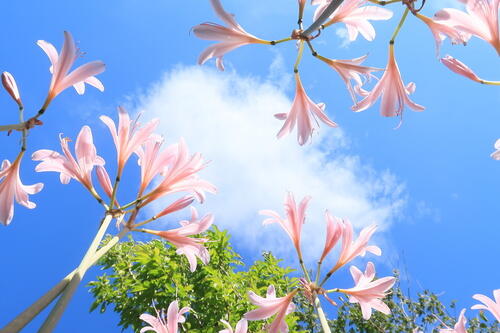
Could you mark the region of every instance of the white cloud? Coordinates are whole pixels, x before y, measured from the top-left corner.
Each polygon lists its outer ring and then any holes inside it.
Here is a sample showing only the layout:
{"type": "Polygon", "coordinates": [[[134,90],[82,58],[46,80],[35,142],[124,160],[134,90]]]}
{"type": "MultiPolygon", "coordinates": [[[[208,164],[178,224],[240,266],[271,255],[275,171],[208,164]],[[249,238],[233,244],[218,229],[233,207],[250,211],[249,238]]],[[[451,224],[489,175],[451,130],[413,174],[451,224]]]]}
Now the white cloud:
{"type": "Polygon", "coordinates": [[[346,28],[342,27],[335,29],[336,36],[340,38],[342,42],[341,41],[340,47],[342,48],[346,48],[350,45],[351,41],[350,42],[348,31],[346,28]]]}
{"type": "Polygon", "coordinates": [[[282,214],[284,197],[287,190],[293,191],[299,201],[306,195],[311,195],[312,199],[303,233],[304,255],[313,261],[320,254],[324,241],[324,210],[327,209],[335,215],[349,218],[357,228],[376,222],[382,230],[388,228],[405,202],[403,187],[389,171],[378,172],[363,164],[360,158],[346,153],[348,141],[341,130],[321,126],[319,135],[314,135],[312,144],[301,148],[296,141],[296,137],[291,135],[281,140],[276,140],[276,135],[282,124],[273,114],[289,111],[291,99],[274,83],[232,73],[220,73],[204,67],[180,67],[168,73],[141,100],[140,110],[146,110],[145,117],[161,117],[160,131],[170,144],[184,137],[192,152],[202,152],[205,158],[211,161],[202,174],[203,178],[212,181],[218,188],[218,195],[209,195],[206,202],[200,209],[205,212],[214,212],[218,226],[229,229],[239,248],[252,248],[252,253],[258,255],[265,250],[270,250],[282,257],[291,255],[292,246],[284,232],[277,225],[261,226],[262,216],[257,215],[260,209],[272,209],[282,214]]]}

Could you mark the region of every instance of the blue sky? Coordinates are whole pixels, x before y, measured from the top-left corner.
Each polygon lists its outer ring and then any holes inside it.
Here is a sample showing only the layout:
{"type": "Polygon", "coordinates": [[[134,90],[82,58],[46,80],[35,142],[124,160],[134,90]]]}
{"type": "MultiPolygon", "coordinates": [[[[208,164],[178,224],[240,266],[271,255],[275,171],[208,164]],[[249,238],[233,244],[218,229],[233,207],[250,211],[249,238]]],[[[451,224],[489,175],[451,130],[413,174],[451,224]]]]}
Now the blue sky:
{"type": "MultiPolygon", "coordinates": [[[[282,201],[286,190],[293,190],[298,197],[311,194],[313,198],[304,231],[304,251],[312,263],[322,248],[323,211],[328,208],[332,214],[350,218],[357,228],[376,221],[382,231],[374,238],[385,254],[376,261],[379,274],[389,274],[392,268],[406,269],[413,292],[425,288],[444,293],[443,300],[459,299],[458,308],[471,306],[473,293],[489,294],[499,287],[500,273],[495,262],[499,249],[497,201],[500,196],[500,164],[489,157],[496,139],[500,136],[499,87],[483,86],[453,74],[436,60],[433,37],[425,26],[410,16],[396,43],[396,57],[405,82],[414,81],[417,88],[412,100],[427,107],[421,114],[405,109],[403,126],[395,131],[398,120],[379,116],[378,105],[361,113],[350,112],[351,101],[340,78],[333,71],[306,54],[300,69],[304,86],[312,100],[326,102],[328,115],[340,125],[340,129],[320,128],[311,145],[299,147],[293,134],[279,141],[274,138],[282,124],[271,115],[289,110],[294,89],[290,74],[296,56],[294,43],[270,47],[250,45],[226,55],[226,72],[218,73],[211,62],[200,68],[195,65],[199,53],[211,43],[197,39],[189,30],[196,24],[208,21],[218,22],[207,1],[143,1],[121,0],[76,2],[62,1],[1,2],[2,22],[0,69],[10,71],[16,78],[29,114],[43,102],[50,79],[48,58],[34,42],[42,38],[61,48],[64,30],[71,31],[85,54],[81,62],[99,59],[107,63],[107,70],[99,77],[107,88],[103,94],[90,87],[82,97],[69,89],[56,99],[43,119],[44,126],[29,133],[29,152],[44,148],[59,150],[58,133],[75,138],[82,125],[91,125],[100,155],[113,167],[114,152],[110,136],[98,118],[102,113],[115,117],[116,105],[125,105],[133,112],[144,110],[144,118],[161,117],[161,132],[170,143],[184,136],[192,151],[199,151],[212,161],[203,175],[219,187],[219,195],[209,197],[201,210],[215,213],[217,223],[231,231],[235,245],[250,261],[269,248],[282,257],[293,258],[289,241],[277,226],[261,227],[257,210],[269,208],[282,212],[282,201]]],[[[16,205],[14,221],[0,232],[3,265],[0,327],[75,267],[95,233],[102,211],[74,180],[68,185],[59,184],[56,173],[34,174],[35,163],[25,157],[20,174],[25,184],[45,182],[44,190],[31,198],[39,206],[33,211],[16,205]]],[[[223,3],[246,30],[267,40],[288,37],[296,20],[295,1],[251,2],[227,0],[223,3]]],[[[362,38],[344,47],[334,28],[324,31],[316,47],[322,55],[345,60],[369,53],[367,65],[384,67],[387,60],[387,41],[402,11],[397,4],[390,22],[376,22],[377,39],[369,43],[362,38]]],[[[85,287],[80,288],[56,332],[116,331],[117,315],[87,314],[92,300],[85,287]]],[[[466,47],[444,43],[441,55],[449,53],[469,64],[479,76],[492,80],[500,78],[500,68],[495,50],[482,40],[472,39],[466,47]]],[[[15,106],[5,93],[0,99],[1,123],[13,123],[18,118],[15,106]]],[[[2,136],[2,158],[16,158],[18,136],[2,136]]],[[[429,15],[452,1],[436,1],[423,12],[429,15]]],[[[347,288],[352,283],[346,272],[341,274],[339,281],[347,288]]],[[[97,275],[97,269],[89,271],[86,282],[97,275]]],[[[36,331],[39,320],[25,331],[36,331]]],[[[130,190],[135,189],[135,180],[130,180],[130,190]]]]}

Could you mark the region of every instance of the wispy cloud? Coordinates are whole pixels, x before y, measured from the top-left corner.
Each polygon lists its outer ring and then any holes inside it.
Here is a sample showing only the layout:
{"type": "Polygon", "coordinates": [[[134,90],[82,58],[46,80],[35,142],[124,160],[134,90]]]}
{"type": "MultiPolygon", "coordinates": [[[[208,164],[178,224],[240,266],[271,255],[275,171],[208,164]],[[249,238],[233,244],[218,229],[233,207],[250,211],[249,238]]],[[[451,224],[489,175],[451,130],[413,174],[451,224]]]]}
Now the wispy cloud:
{"type": "Polygon", "coordinates": [[[328,209],[334,215],[350,218],[357,228],[376,222],[383,229],[388,228],[405,203],[404,188],[389,171],[377,171],[367,165],[358,157],[348,153],[348,141],[342,130],[321,127],[319,135],[314,135],[311,146],[299,147],[293,135],[280,140],[276,140],[276,134],[283,123],[273,117],[274,113],[288,112],[292,100],[274,83],[232,73],[219,73],[207,68],[193,67],[180,67],[168,73],[144,96],[139,109],[147,110],[146,115],[161,118],[160,130],[170,144],[184,137],[192,152],[201,152],[210,162],[202,175],[218,187],[218,195],[208,197],[201,210],[215,213],[217,224],[230,230],[239,248],[251,248],[256,255],[265,250],[270,250],[283,257],[290,254],[293,248],[283,231],[277,225],[261,226],[262,216],[257,215],[260,209],[272,209],[283,214],[283,200],[287,190],[293,191],[299,201],[304,195],[311,195],[312,199],[303,233],[304,254],[312,260],[320,254],[324,240],[324,210],[328,209]]]}

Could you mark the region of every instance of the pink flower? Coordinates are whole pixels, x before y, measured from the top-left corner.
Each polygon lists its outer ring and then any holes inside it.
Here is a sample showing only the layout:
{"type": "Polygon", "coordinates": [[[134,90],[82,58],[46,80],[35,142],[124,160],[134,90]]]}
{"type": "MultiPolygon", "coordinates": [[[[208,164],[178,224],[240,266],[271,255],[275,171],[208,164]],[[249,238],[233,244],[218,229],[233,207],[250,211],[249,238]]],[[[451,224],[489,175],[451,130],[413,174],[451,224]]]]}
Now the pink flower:
{"type": "Polygon", "coordinates": [[[391,313],[389,307],[381,300],[386,296],[386,292],[395,284],[395,277],[385,277],[373,281],[375,274],[375,268],[372,262],[368,262],[364,274],[355,266],[350,266],[350,271],[356,285],[352,288],[348,289],[341,289],[340,291],[350,295],[349,300],[352,303],[359,303],[361,308],[362,314],[364,319],[367,320],[371,317],[372,308],[377,310],[387,315],[391,313]]]}
{"type": "Polygon", "coordinates": [[[24,185],[21,181],[19,174],[21,160],[25,152],[21,152],[12,164],[7,160],[3,160],[0,170],[0,222],[6,226],[9,225],[13,217],[14,211],[14,199],[20,204],[30,209],[34,209],[37,205],[30,201],[28,194],[35,194],[39,192],[43,189],[43,183],[37,183],[33,185],[24,185]]]}
{"type": "Polygon", "coordinates": [[[445,57],[441,59],[441,63],[443,64],[452,71],[458,74],[477,82],[482,83],[483,80],[476,75],[469,67],[459,60],[448,55],[445,56],[445,57]]]}
{"type": "Polygon", "coordinates": [[[5,89],[7,92],[19,106],[20,107],[22,107],[22,103],[17,85],[15,80],[13,76],[8,72],[3,72],[1,78],[2,84],[5,89]]]}
{"type": "Polygon", "coordinates": [[[246,319],[244,318],[239,321],[238,322],[234,331],[233,330],[230,324],[226,321],[221,319],[221,322],[228,328],[226,329],[219,331],[219,333],[247,333],[248,327],[248,323],[246,319]]]}
{"type": "MultiPolygon", "coordinates": [[[[351,224],[348,220],[342,220],[342,246],[339,258],[335,266],[330,272],[333,272],[358,256],[364,256],[367,251],[379,256],[381,255],[381,250],[378,246],[368,245],[369,240],[377,228],[375,224],[362,229],[358,238],[354,241],[352,240],[353,234],[353,228],[351,224]]],[[[335,223],[339,223],[338,219],[335,223]]]]}
{"type": "Polygon", "coordinates": [[[439,330],[440,333],[467,333],[466,327],[465,326],[467,322],[467,321],[464,315],[466,310],[467,309],[462,309],[459,316],[457,323],[455,324],[453,329],[449,328],[439,330]]]}
{"type": "Polygon", "coordinates": [[[100,165],[96,165],[96,172],[98,180],[101,186],[108,197],[110,198],[112,197],[113,187],[109,176],[104,166],[100,165]]]}
{"type": "Polygon", "coordinates": [[[253,43],[262,44],[270,44],[270,42],[260,39],[248,33],[235,21],[234,16],[226,12],[222,6],[220,0],[210,0],[213,8],[220,19],[226,23],[229,27],[225,27],[214,23],[204,23],[193,27],[193,31],[196,36],[202,39],[209,40],[220,41],[220,42],[210,46],[203,51],[200,55],[198,61],[199,64],[203,64],[211,58],[216,58],[216,67],[223,72],[224,68],[222,57],[227,53],[241,46],[253,43]]]}
{"type": "Polygon", "coordinates": [[[276,317],[268,328],[268,332],[273,333],[284,332],[288,332],[288,327],[284,319],[286,315],[294,311],[296,306],[291,302],[298,290],[292,292],[284,297],[276,298],[276,294],[274,286],[270,285],[267,290],[266,299],[257,295],[253,291],[247,292],[251,303],[259,307],[259,308],[248,312],[243,316],[250,321],[266,319],[276,314],[276,317]]]}
{"type": "Polygon", "coordinates": [[[88,83],[101,91],[105,90],[102,83],[93,76],[103,72],[105,68],[104,62],[99,61],[95,61],[82,65],[68,74],[69,71],[75,61],[81,54],[75,44],[72,35],[66,31],[64,33],[65,40],[59,56],[54,46],[50,43],[43,40],[38,40],[37,43],[46,53],[51,63],[50,71],[52,72],[52,78],[48,95],[44,105],[41,109],[45,109],[54,97],[67,88],[73,85],[78,94],[83,94],[85,89],[84,83],[88,83]]]}
{"type": "Polygon", "coordinates": [[[358,90],[368,79],[374,75],[370,74],[375,71],[379,71],[383,70],[378,68],[372,67],[363,66],[359,65],[367,58],[367,55],[349,60],[340,60],[330,59],[317,55],[318,58],[323,61],[327,64],[339,74],[346,85],[353,101],[356,102],[355,90],[352,85],[351,80],[353,80],[357,85],[358,90]]]}
{"type": "Polygon", "coordinates": [[[324,112],[325,106],[323,103],[316,104],[308,97],[303,87],[298,73],[295,74],[296,86],[295,97],[291,109],[289,113],[285,113],[275,114],[276,119],[285,120],[284,124],[277,135],[278,139],[292,131],[296,123],[298,128],[297,135],[299,145],[304,145],[312,135],[314,128],[313,120],[319,126],[315,117],[316,116],[327,125],[333,127],[337,127],[336,123],[330,120],[324,112]]]}
{"type": "Polygon", "coordinates": [[[212,193],[216,193],[216,188],[210,183],[199,178],[197,173],[205,167],[205,163],[200,153],[189,156],[188,149],[183,139],[179,143],[168,149],[172,149],[175,153],[175,157],[171,164],[166,166],[162,173],[164,177],[160,182],[158,186],[149,193],[145,195],[145,199],[141,205],[143,206],[165,195],[185,191],[192,193],[199,201],[203,201],[205,197],[205,191],[212,193]]]}
{"type": "Polygon", "coordinates": [[[494,148],[497,150],[490,155],[493,159],[498,160],[500,160],[500,139],[496,139],[498,140],[495,142],[494,148]]]}
{"type": "Polygon", "coordinates": [[[490,311],[493,316],[494,316],[496,320],[500,322],[500,289],[497,289],[493,291],[494,299],[494,301],[490,298],[484,295],[480,294],[476,294],[472,296],[475,299],[483,303],[484,304],[478,304],[471,307],[473,309],[482,309],[490,311]]]}
{"type": "Polygon", "coordinates": [[[191,272],[194,272],[197,266],[196,256],[205,264],[209,264],[210,256],[208,251],[202,244],[208,240],[204,238],[192,238],[187,236],[197,235],[209,229],[213,222],[213,215],[209,214],[198,220],[198,216],[196,211],[193,207],[191,221],[180,221],[181,227],[175,229],[164,231],[157,231],[145,229],[141,229],[145,232],[159,236],[165,239],[174,245],[177,249],[176,253],[180,255],[185,255],[190,265],[191,272]]]}
{"type": "Polygon", "coordinates": [[[195,199],[193,196],[188,195],[188,196],[183,197],[175,201],[164,209],[159,213],[155,215],[155,219],[159,218],[172,213],[183,209],[187,207],[192,204],[195,199]]]}
{"type": "MultiPolygon", "coordinates": [[[[350,41],[354,41],[357,37],[359,33],[369,41],[373,41],[375,37],[376,33],[374,28],[368,20],[387,20],[391,18],[393,14],[390,10],[374,6],[361,6],[368,2],[366,0],[346,0],[335,10],[330,19],[324,26],[328,26],[335,23],[342,22],[346,25],[350,41]]],[[[311,4],[319,4],[319,5],[314,14],[314,20],[316,20],[331,2],[331,0],[313,0],[311,4]]]]}
{"type": "Polygon", "coordinates": [[[91,174],[94,166],[104,165],[105,161],[96,153],[96,149],[93,143],[93,139],[91,130],[88,126],[84,126],[79,133],[75,145],[76,161],[68,147],[69,138],[64,138],[60,136],[60,141],[64,156],[52,150],[39,150],[33,153],[32,158],[34,161],[43,161],[35,167],[35,171],[40,172],[45,172],[49,171],[60,172],[60,183],[67,184],[72,178],[78,181],[88,189],[93,191],[92,177],[91,174]]]}
{"type": "Polygon", "coordinates": [[[500,56],[500,36],[499,29],[498,12],[500,4],[500,0],[460,0],[466,4],[466,9],[467,13],[453,8],[445,8],[435,14],[435,18],[441,21],[445,24],[460,30],[468,34],[474,35],[490,43],[496,50],[500,56]]]}
{"type": "Polygon", "coordinates": [[[100,118],[110,130],[117,151],[118,175],[120,178],[125,164],[129,158],[145,141],[149,139],[159,122],[159,120],[155,119],[147,123],[144,127],[140,128],[140,124],[135,121],[130,120],[130,118],[126,110],[122,106],[118,107],[119,119],[118,129],[117,129],[113,120],[106,116],[101,116],[100,118]]]}
{"type": "Polygon", "coordinates": [[[300,258],[302,258],[300,243],[301,232],[302,226],[305,222],[305,213],[308,203],[311,198],[310,196],[304,197],[298,207],[291,192],[288,193],[285,199],[285,209],[286,219],[282,219],[276,211],[268,210],[263,210],[258,213],[272,217],[263,221],[263,224],[279,223],[288,235],[292,241],[300,258]]]}
{"type": "Polygon", "coordinates": [[[443,24],[421,14],[415,15],[422,20],[430,29],[434,37],[436,44],[436,56],[439,56],[440,47],[443,40],[448,36],[451,40],[452,44],[461,44],[465,45],[469,38],[469,35],[464,33],[453,27],[443,24]]]}
{"type": "Polygon", "coordinates": [[[421,111],[425,109],[424,107],[415,103],[409,99],[408,95],[415,90],[415,85],[411,82],[405,87],[403,84],[401,76],[394,55],[393,45],[390,45],[389,50],[389,60],[385,71],[382,77],[378,82],[370,93],[367,93],[365,98],[351,108],[357,112],[365,110],[370,107],[382,96],[380,111],[382,115],[387,117],[398,116],[402,116],[404,105],[406,104],[415,111],[421,111]]]}
{"type": "Polygon", "coordinates": [[[160,314],[157,310],[157,317],[147,314],[141,314],[140,319],[152,326],[143,327],[140,331],[140,333],[149,331],[153,331],[157,333],[178,333],[178,323],[185,323],[185,318],[183,314],[192,310],[188,307],[185,307],[179,310],[178,301],[174,301],[169,304],[167,315],[167,320],[165,321],[163,310],[160,314]]]}
{"type": "Polygon", "coordinates": [[[323,261],[326,256],[333,248],[337,243],[343,233],[344,225],[343,221],[339,218],[331,215],[327,210],[325,216],[327,224],[326,236],[326,240],[324,249],[319,262],[323,262],[323,261]]]}

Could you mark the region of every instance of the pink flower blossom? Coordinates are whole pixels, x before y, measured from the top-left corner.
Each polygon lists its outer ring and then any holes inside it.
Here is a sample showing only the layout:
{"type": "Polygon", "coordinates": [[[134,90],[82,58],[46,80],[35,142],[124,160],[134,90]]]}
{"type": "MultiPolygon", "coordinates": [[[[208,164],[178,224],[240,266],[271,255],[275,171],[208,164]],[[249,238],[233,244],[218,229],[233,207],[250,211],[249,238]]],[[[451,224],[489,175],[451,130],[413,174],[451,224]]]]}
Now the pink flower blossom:
{"type": "Polygon", "coordinates": [[[91,130],[88,126],[84,126],[79,133],[75,145],[76,161],[68,147],[69,138],[64,138],[60,135],[60,141],[64,156],[52,150],[39,150],[33,153],[32,158],[34,161],[43,161],[35,167],[35,171],[40,172],[45,172],[49,171],[60,172],[60,183],[67,184],[72,178],[78,181],[88,189],[93,191],[92,177],[91,174],[94,166],[101,166],[105,164],[104,159],[97,155],[95,147],[93,143],[93,138],[91,130]]]}
{"type": "Polygon", "coordinates": [[[3,160],[0,170],[0,222],[6,226],[10,224],[14,214],[14,199],[20,204],[30,209],[34,209],[37,205],[30,201],[28,194],[35,194],[39,192],[43,189],[43,183],[37,183],[33,185],[24,185],[21,181],[19,174],[21,160],[25,152],[21,152],[11,165],[8,160],[3,160]]]}
{"type": "Polygon", "coordinates": [[[500,160],[500,139],[496,139],[498,140],[495,142],[494,148],[497,150],[490,155],[493,159],[498,160],[500,160]]]}
{"type": "Polygon", "coordinates": [[[259,307],[259,308],[248,312],[243,316],[250,321],[266,319],[276,314],[276,316],[274,320],[268,328],[268,332],[271,333],[288,332],[288,326],[284,320],[285,316],[295,310],[295,305],[291,302],[298,290],[296,290],[283,297],[277,298],[274,286],[270,285],[267,290],[266,299],[257,295],[253,291],[247,292],[251,303],[259,307]]]}
{"type": "Polygon", "coordinates": [[[350,271],[356,285],[352,288],[348,289],[341,289],[340,291],[350,295],[349,300],[352,303],[359,303],[361,308],[363,319],[368,320],[371,316],[372,308],[377,310],[387,315],[391,312],[389,308],[382,300],[386,295],[386,293],[395,283],[395,277],[384,277],[373,281],[375,274],[375,268],[372,262],[368,262],[364,274],[355,266],[350,266],[350,271]]]}
{"type": "Polygon", "coordinates": [[[181,139],[179,143],[168,149],[173,149],[175,156],[174,160],[162,172],[163,177],[158,186],[149,193],[145,195],[145,199],[141,205],[143,206],[165,195],[185,191],[192,193],[201,203],[205,197],[205,191],[212,193],[216,193],[216,188],[210,183],[199,178],[197,173],[205,167],[205,163],[200,153],[190,156],[185,142],[181,139]]]}
{"type": "Polygon", "coordinates": [[[94,61],[83,65],[68,73],[74,62],[81,54],[75,44],[72,35],[65,30],[64,35],[65,40],[60,54],[58,55],[55,47],[50,43],[43,40],[38,40],[37,43],[47,55],[51,63],[50,71],[52,72],[52,78],[48,95],[44,105],[41,109],[45,109],[54,97],[70,86],[74,86],[78,94],[83,94],[85,89],[84,83],[90,84],[102,92],[104,89],[102,83],[93,76],[103,72],[105,68],[104,62],[98,61],[94,61]]]}
{"type": "Polygon", "coordinates": [[[3,72],[1,76],[1,80],[3,86],[7,92],[19,106],[20,107],[22,107],[22,103],[17,85],[15,80],[13,76],[8,72],[3,72]]]}
{"type": "Polygon", "coordinates": [[[439,61],[452,71],[458,74],[477,82],[482,83],[483,80],[476,75],[469,67],[459,60],[448,55],[447,55],[439,61]]]}
{"type": "Polygon", "coordinates": [[[141,128],[137,121],[132,121],[124,107],[118,107],[119,119],[118,130],[112,119],[106,116],[101,116],[100,118],[109,129],[116,147],[118,168],[117,175],[121,176],[125,164],[129,158],[145,141],[149,139],[159,122],[159,120],[155,119],[149,122],[143,127],[141,128]]]}
{"type": "Polygon", "coordinates": [[[378,246],[368,245],[369,240],[377,228],[376,225],[371,225],[362,229],[358,238],[354,241],[352,240],[353,236],[353,228],[349,220],[342,220],[342,243],[341,252],[338,260],[331,272],[335,271],[358,256],[364,256],[367,251],[379,256],[381,255],[381,250],[378,246]]]}
{"type": "Polygon", "coordinates": [[[268,210],[263,210],[258,213],[269,216],[271,217],[263,221],[263,224],[279,223],[288,235],[292,241],[300,258],[302,257],[300,243],[301,232],[302,226],[305,222],[305,212],[311,197],[309,196],[304,197],[298,207],[292,193],[289,191],[285,199],[285,209],[286,219],[282,219],[276,211],[268,210]]]}
{"type": "Polygon", "coordinates": [[[370,107],[382,96],[380,110],[382,115],[387,117],[398,116],[402,116],[404,105],[406,104],[415,111],[421,111],[425,109],[424,107],[415,103],[409,99],[408,95],[415,90],[415,85],[411,82],[405,87],[403,84],[399,69],[395,59],[393,45],[389,46],[389,60],[385,71],[382,77],[378,82],[370,93],[367,93],[365,98],[351,108],[357,112],[365,110],[370,107]]]}
{"type": "Polygon", "coordinates": [[[460,31],[457,29],[448,25],[444,24],[425,16],[417,13],[417,17],[421,19],[430,29],[434,37],[436,44],[436,56],[439,56],[440,47],[443,40],[448,36],[451,40],[452,44],[461,44],[465,45],[469,38],[469,35],[460,31]]]}
{"type": "Polygon", "coordinates": [[[220,0],[210,0],[213,8],[220,19],[226,23],[229,27],[225,27],[214,23],[204,23],[193,27],[194,34],[201,39],[218,41],[220,42],[206,48],[200,55],[198,61],[199,64],[203,64],[208,60],[215,57],[217,68],[222,71],[224,70],[223,59],[222,59],[225,54],[241,46],[253,43],[262,44],[270,44],[270,42],[263,40],[252,35],[245,31],[236,21],[233,16],[225,11],[222,6],[220,0]]]}
{"type": "Polygon", "coordinates": [[[143,327],[140,331],[140,333],[151,331],[158,333],[178,333],[178,323],[185,323],[185,318],[183,314],[192,310],[188,307],[185,307],[179,310],[178,301],[174,301],[170,303],[167,312],[167,320],[165,321],[163,310],[160,314],[157,310],[157,317],[147,314],[141,314],[140,319],[152,326],[143,327]]]}
{"type": "Polygon", "coordinates": [[[459,316],[457,323],[455,324],[453,329],[449,328],[441,329],[438,331],[441,333],[467,333],[466,327],[465,326],[467,322],[467,321],[464,315],[466,310],[467,309],[462,309],[459,316]]]}
{"type": "Polygon", "coordinates": [[[248,323],[246,319],[244,318],[239,321],[238,322],[234,331],[233,330],[230,324],[226,321],[221,319],[220,321],[222,322],[227,329],[225,329],[218,332],[221,333],[247,333],[248,327],[248,323]]]}
{"type": "Polygon", "coordinates": [[[185,255],[190,265],[191,272],[195,272],[197,265],[196,256],[205,264],[209,264],[210,256],[208,251],[202,244],[208,240],[204,238],[192,238],[187,236],[197,235],[209,229],[213,222],[213,215],[209,214],[198,220],[198,215],[195,209],[193,207],[191,221],[180,221],[181,227],[175,229],[164,231],[157,231],[145,229],[141,229],[145,232],[159,236],[173,244],[177,249],[176,253],[180,255],[185,255]]]}
{"type": "Polygon", "coordinates": [[[324,112],[325,104],[321,103],[317,104],[312,101],[307,95],[303,87],[298,73],[295,74],[296,86],[295,97],[291,109],[289,113],[285,113],[275,114],[276,119],[285,120],[284,124],[277,135],[278,139],[292,131],[296,123],[298,128],[297,133],[297,137],[299,145],[304,145],[312,136],[314,128],[313,120],[319,126],[316,117],[319,117],[319,119],[329,126],[333,127],[337,127],[336,123],[330,120],[324,112]]]}
{"type": "Polygon", "coordinates": [[[105,167],[101,165],[97,165],[96,168],[96,172],[98,180],[102,188],[108,197],[110,198],[112,197],[113,187],[109,175],[106,170],[105,167]]]}
{"type": "MultiPolygon", "coordinates": [[[[370,20],[387,20],[392,17],[393,13],[389,10],[375,6],[366,6],[362,7],[368,0],[345,0],[335,11],[330,18],[330,20],[325,23],[325,27],[335,23],[343,22],[347,28],[350,41],[354,41],[357,37],[359,32],[366,39],[369,41],[373,41],[376,35],[375,29],[369,21],[370,20]]],[[[331,0],[312,0],[313,5],[317,4],[319,5],[314,14],[314,20],[316,20],[331,2],[331,0]]]]}
{"type": "Polygon", "coordinates": [[[471,309],[482,309],[490,311],[493,316],[494,316],[496,320],[500,322],[500,289],[493,290],[494,300],[484,295],[480,294],[476,294],[472,296],[475,299],[483,303],[484,304],[477,304],[471,307],[471,309]]]}
{"type": "Polygon", "coordinates": [[[486,41],[492,45],[500,56],[500,39],[498,15],[500,0],[460,0],[465,3],[467,13],[453,8],[446,8],[441,10],[435,14],[435,18],[441,21],[445,24],[451,26],[464,32],[473,35],[486,41]]]}
{"type": "Polygon", "coordinates": [[[327,225],[325,246],[319,262],[323,262],[323,261],[326,256],[333,248],[337,243],[343,233],[344,223],[340,218],[333,216],[326,210],[325,217],[327,225]]]}

